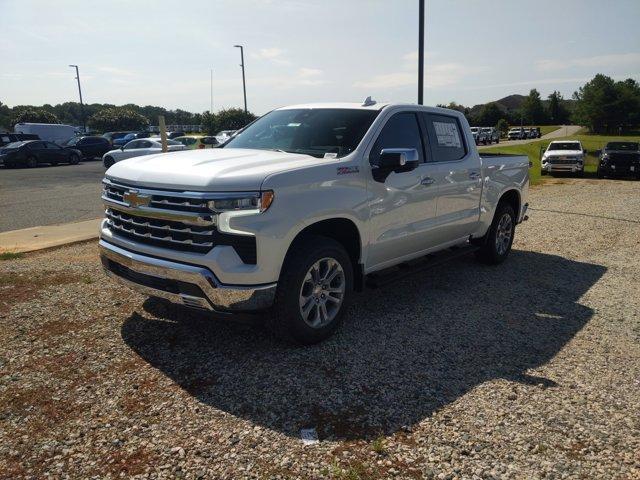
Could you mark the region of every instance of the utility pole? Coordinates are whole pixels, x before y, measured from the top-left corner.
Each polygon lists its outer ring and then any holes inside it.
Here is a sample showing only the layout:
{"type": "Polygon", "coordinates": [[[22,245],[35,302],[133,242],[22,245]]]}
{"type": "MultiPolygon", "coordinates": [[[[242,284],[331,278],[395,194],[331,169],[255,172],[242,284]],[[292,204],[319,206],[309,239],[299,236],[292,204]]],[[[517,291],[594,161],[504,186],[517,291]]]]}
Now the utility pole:
{"type": "Polygon", "coordinates": [[[418,66],[418,104],[423,106],[424,70],[424,26],[425,4],[424,0],[419,0],[419,29],[418,66]]]}
{"type": "Polygon", "coordinates": [[[244,59],[243,50],[243,46],[241,45],[234,45],[235,48],[240,48],[241,56],[241,63],[243,83],[244,105],[244,110],[246,114],[247,112],[247,102],[246,91],[245,70],[244,59]]]}
{"type": "Polygon", "coordinates": [[[69,67],[75,68],[76,72],[76,78],[78,86],[80,102],[81,112],[82,121],[84,133],[86,133],[86,123],[84,111],[83,101],[80,81],[79,74],[79,70],[77,65],[69,65],[69,67]]]}

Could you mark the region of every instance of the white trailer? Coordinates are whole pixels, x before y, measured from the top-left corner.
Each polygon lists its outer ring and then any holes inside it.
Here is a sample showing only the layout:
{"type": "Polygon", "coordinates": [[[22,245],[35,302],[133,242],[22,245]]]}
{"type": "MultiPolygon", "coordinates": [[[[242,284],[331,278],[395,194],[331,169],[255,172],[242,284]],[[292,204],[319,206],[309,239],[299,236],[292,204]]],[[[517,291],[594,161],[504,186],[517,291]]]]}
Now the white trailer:
{"type": "Polygon", "coordinates": [[[49,141],[58,143],[62,143],[76,135],[76,127],[70,125],[56,124],[32,123],[17,123],[14,128],[14,133],[34,134],[38,135],[41,140],[49,141]]]}

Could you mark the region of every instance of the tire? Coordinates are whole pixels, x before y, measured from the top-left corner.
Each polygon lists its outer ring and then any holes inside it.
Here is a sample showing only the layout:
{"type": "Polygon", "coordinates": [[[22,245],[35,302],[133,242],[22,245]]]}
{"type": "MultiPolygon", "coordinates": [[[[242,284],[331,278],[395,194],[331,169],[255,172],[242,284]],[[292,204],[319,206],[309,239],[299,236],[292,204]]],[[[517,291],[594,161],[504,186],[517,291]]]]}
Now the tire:
{"type": "Polygon", "coordinates": [[[541,170],[541,176],[549,175],[548,174],[548,172],[546,170],[542,169],[541,170]]]}
{"type": "Polygon", "coordinates": [[[502,263],[507,257],[511,249],[515,233],[515,226],[516,216],[512,206],[507,203],[503,202],[498,204],[492,223],[487,234],[474,243],[480,246],[480,250],[476,251],[476,256],[481,262],[494,265],[502,263]],[[508,236],[505,236],[505,228],[509,228],[508,236]]]}
{"type": "Polygon", "coordinates": [[[76,165],[80,162],[80,158],[75,154],[71,154],[68,159],[70,165],[76,165]]]}
{"type": "Polygon", "coordinates": [[[37,157],[33,156],[27,157],[25,165],[29,168],[35,168],[38,166],[38,162],[37,157]]]}
{"type": "Polygon", "coordinates": [[[601,179],[605,178],[605,176],[599,167],[596,174],[597,178],[601,179]]]}
{"type": "Polygon", "coordinates": [[[499,144],[500,143],[500,139],[498,137],[496,140],[496,144],[499,144]]]}
{"type": "Polygon", "coordinates": [[[115,163],[114,159],[110,156],[108,156],[104,159],[103,163],[106,169],[107,169],[114,165],[115,163]]]}
{"type": "Polygon", "coordinates": [[[287,255],[279,278],[274,305],[268,322],[271,329],[279,339],[304,345],[315,344],[331,336],[340,325],[345,311],[347,310],[353,288],[353,268],[348,254],[342,245],[330,238],[310,235],[296,241],[287,255]],[[339,272],[326,284],[314,279],[337,271],[339,272]]]}

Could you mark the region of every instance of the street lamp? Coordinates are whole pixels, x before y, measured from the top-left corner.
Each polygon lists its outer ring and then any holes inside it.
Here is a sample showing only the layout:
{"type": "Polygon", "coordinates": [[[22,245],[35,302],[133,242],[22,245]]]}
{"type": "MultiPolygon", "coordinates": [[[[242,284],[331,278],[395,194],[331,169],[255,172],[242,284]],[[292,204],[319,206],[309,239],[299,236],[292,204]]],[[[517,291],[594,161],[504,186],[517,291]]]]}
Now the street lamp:
{"type": "Polygon", "coordinates": [[[83,127],[84,132],[86,133],[86,126],[85,119],[83,102],[79,74],[79,70],[77,65],[69,65],[69,67],[74,68],[75,68],[76,72],[76,78],[78,86],[80,102],[81,112],[83,127]]]}
{"type": "Polygon", "coordinates": [[[418,104],[423,106],[423,97],[424,75],[424,16],[425,4],[424,0],[419,0],[419,37],[418,60],[418,104]]]}
{"type": "Polygon", "coordinates": [[[240,48],[241,56],[241,61],[242,73],[243,83],[244,105],[244,110],[246,114],[247,112],[247,104],[246,91],[245,70],[244,62],[243,47],[242,45],[234,45],[235,48],[240,48]]]}

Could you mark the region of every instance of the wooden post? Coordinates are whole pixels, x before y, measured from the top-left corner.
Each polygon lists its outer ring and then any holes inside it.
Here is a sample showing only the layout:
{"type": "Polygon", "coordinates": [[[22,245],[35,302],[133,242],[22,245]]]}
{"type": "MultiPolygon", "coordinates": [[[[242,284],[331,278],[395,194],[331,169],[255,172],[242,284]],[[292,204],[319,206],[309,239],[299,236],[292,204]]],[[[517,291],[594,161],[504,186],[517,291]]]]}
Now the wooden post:
{"type": "Polygon", "coordinates": [[[159,127],[161,139],[162,148],[162,152],[166,152],[168,151],[167,144],[167,135],[165,121],[164,116],[160,115],[158,118],[159,127]]]}

